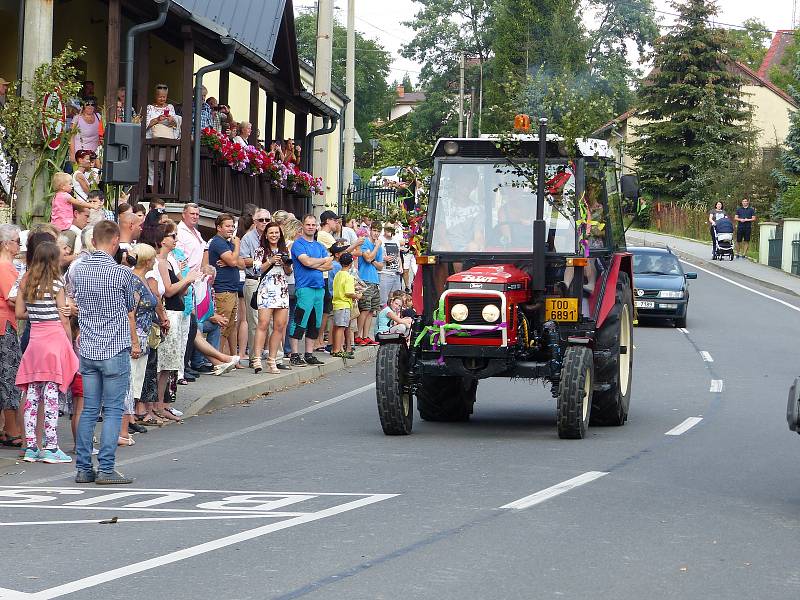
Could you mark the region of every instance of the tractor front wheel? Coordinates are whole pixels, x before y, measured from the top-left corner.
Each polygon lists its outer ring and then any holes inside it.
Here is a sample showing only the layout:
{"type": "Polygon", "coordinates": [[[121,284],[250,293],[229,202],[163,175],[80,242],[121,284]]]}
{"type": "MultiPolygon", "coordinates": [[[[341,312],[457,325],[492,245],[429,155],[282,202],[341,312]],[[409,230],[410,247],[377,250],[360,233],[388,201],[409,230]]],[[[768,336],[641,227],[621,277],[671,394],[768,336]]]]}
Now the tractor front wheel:
{"type": "Polygon", "coordinates": [[[557,415],[558,436],[563,439],[584,439],[589,424],[592,404],[594,373],[592,351],[585,347],[572,346],[566,350],[561,375],[558,400],[557,415]]]}
{"type": "Polygon", "coordinates": [[[383,431],[387,435],[407,435],[411,433],[413,424],[413,397],[409,383],[408,360],[408,350],[404,343],[381,344],[376,359],[376,385],[378,413],[383,431]]]}

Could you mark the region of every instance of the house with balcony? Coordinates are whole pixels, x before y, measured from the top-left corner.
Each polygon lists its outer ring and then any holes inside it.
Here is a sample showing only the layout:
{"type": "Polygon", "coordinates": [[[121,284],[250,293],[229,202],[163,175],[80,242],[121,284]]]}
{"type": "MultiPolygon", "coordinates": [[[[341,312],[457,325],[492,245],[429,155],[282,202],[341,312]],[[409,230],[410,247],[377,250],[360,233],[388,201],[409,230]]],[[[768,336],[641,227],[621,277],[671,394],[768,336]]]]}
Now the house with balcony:
{"type": "MultiPolygon", "coordinates": [[[[228,51],[221,38],[228,37],[234,41],[235,57],[230,68],[207,74],[203,81],[211,97],[231,107],[232,119],[254,124],[248,143],[269,146],[270,140],[293,138],[303,149],[303,169],[311,172],[320,148],[339,148],[338,123],[347,98],[324,102],[308,91],[309,79],[301,74],[295,39],[293,0],[172,0],[167,7],[165,24],[136,38],[133,60],[134,80],[127,95],[135,113],[143,114],[152,101],[156,83],[169,85],[169,101],[183,118],[179,139],[145,138],[143,130],[139,184],[133,187],[137,200],[146,202],[155,197],[165,200],[171,213],[179,210],[185,202],[198,199],[204,224],[209,226],[220,212],[239,214],[248,202],[272,210],[282,208],[299,214],[335,199],[339,172],[313,173],[326,179],[326,196],[314,199],[272,186],[264,177],[241,174],[215,162],[210,156],[201,156],[199,197],[193,197],[192,123],[195,74],[200,67],[225,60],[228,51]],[[148,158],[156,155],[170,157],[148,180],[148,158]]],[[[100,106],[115,108],[117,89],[125,83],[127,33],[134,25],[155,21],[164,0],[0,0],[0,18],[7,25],[0,39],[0,77],[19,79],[62,50],[68,41],[87,50],[76,66],[82,78],[93,81],[100,106]]]]}

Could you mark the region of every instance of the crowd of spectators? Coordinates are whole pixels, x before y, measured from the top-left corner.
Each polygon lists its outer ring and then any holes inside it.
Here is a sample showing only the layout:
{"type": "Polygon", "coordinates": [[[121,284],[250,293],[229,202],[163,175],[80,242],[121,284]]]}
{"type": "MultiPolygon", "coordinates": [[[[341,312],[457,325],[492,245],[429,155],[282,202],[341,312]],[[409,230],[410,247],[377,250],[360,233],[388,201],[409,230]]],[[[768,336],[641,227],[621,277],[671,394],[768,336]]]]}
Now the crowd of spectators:
{"type": "Polygon", "coordinates": [[[98,220],[92,221],[103,201],[90,193],[83,200],[73,195],[74,178],[62,172],[54,177],[53,221],[22,232],[15,225],[0,225],[0,405],[4,424],[0,444],[18,448],[24,462],[58,463],[76,462],[78,483],[123,484],[132,480],[115,470],[116,450],[137,444],[136,435],[183,420],[175,404],[180,388],[207,376],[218,376],[248,368],[266,375],[325,362],[326,357],[353,358],[355,347],[374,345],[375,330],[408,333],[413,315],[408,289],[403,290],[406,243],[401,226],[340,217],[331,211],[301,216],[249,206],[243,215],[220,214],[215,220],[215,235],[205,237],[199,227],[200,209],[196,203],[185,204],[178,223],[168,217],[164,204],[156,199],[146,207],[122,203],[111,220],[101,209],[98,220]],[[58,442],[58,415],[70,417],[75,444],[70,453],[58,442]],[[94,433],[99,418],[103,418],[99,443],[94,433]],[[97,454],[98,469],[94,468],[92,454],[97,454]]]}

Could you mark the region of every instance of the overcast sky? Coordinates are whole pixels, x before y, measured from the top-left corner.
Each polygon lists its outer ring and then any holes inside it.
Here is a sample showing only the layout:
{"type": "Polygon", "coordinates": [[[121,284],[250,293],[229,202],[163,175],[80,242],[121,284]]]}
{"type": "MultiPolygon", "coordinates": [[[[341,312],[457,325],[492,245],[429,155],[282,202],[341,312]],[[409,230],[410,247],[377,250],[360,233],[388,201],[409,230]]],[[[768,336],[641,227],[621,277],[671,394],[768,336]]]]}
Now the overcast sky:
{"type": "MultiPolygon", "coordinates": [[[[412,40],[413,32],[399,24],[404,21],[411,20],[421,6],[413,0],[355,0],[356,14],[356,28],[363,34],[380,42],[393,55],[392,70],[388,80],[401,80],[406,71],[415,82],[420,69],[419,65],[400,56],[399,51],[402,45],[412,40]]],[[[764,21],[769,29],[774,30],[791,28],[793,0],[718,0],[720,10],[718,21],[725,24],[739,25],[748,18],[756,17],[764,21]]],[[[674,12],[668,0],[655,0],[656,8],[662,12],[657,14],[666,25],[675,20],[668,13],[674,12]]],[[[346,23],[347,0],[335,0],[335,12],[341,23],[346,23]]],[[[295,9],[317,6],[317,0],[294,0],[295,9]]]]}

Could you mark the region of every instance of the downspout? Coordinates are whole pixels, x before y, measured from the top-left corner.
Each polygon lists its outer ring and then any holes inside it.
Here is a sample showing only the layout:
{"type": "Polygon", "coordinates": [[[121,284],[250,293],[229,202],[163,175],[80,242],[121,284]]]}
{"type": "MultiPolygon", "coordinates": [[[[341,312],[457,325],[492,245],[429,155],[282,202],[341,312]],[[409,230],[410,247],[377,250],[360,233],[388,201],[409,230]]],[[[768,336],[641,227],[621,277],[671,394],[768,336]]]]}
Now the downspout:
{"type": "MultiPolygon", "coordinates": [[[[339,119],[339,115],[331,116],[324,115],[323,117],[323,127],[308,134],[306,138],[306,146],[307,150],[305,154],[305,159],[302,167],[304,171],[311,173],[313,169],[313,155],[314,149],[313,142],[314,138],[323,135],[327,135],[331,133],[335,130],[339,119]]],[[[313,209],[313,197],[307,200],[307,208],[306,212],[311,212],[313,209]]]]}
{"type": "Polygon", "coordinates": [[[165,23],[171,0],[154,0],[158,6],[159,14],[158,18],[152,21],[140,24],[133,27],[128,31],[127,36],[126,75],[125,84],[126,93],[125,112],[124,122],[131,122],[132,114],[133,94],[132,90],[133,84],[134,55],[135,43],[135,39],[139,34],[159,28],[165,23]]]}
{"type": "MultiPolygon", "coordinates": [[[[340,140],[339,145],[340,149],[339,172],[339,190],[337,208],[337,214],[341,216],[343,207],[343,197],[344,193],[343,186],[343,182],[345,181],[344,174],[345,157],[344,154],[345,150],[344,137],[345,128],[343,126],[340,130],[340,140]]],[[[350,100],[348,99],[343,105],[340,115],[340,121],[345,122],[346,114],[350,100]]]]}
{"type": "Polygon", "coordinates": [[[220,42],[227,51],[227,56],[223,61],[202,67],[195,73],[196,78],[194,104],[195,124],[193,154],[193,170],[192,199],[195,203],[199,203],[200,199],[200,163],[201,133],[199,130],[199,120],[201,112],[202,94],[202,80],[204,75],[209,72],[227,69],[233,64],[236,47],[235,41],[231,37],[228,36],[220,38],[220,42]]]}

